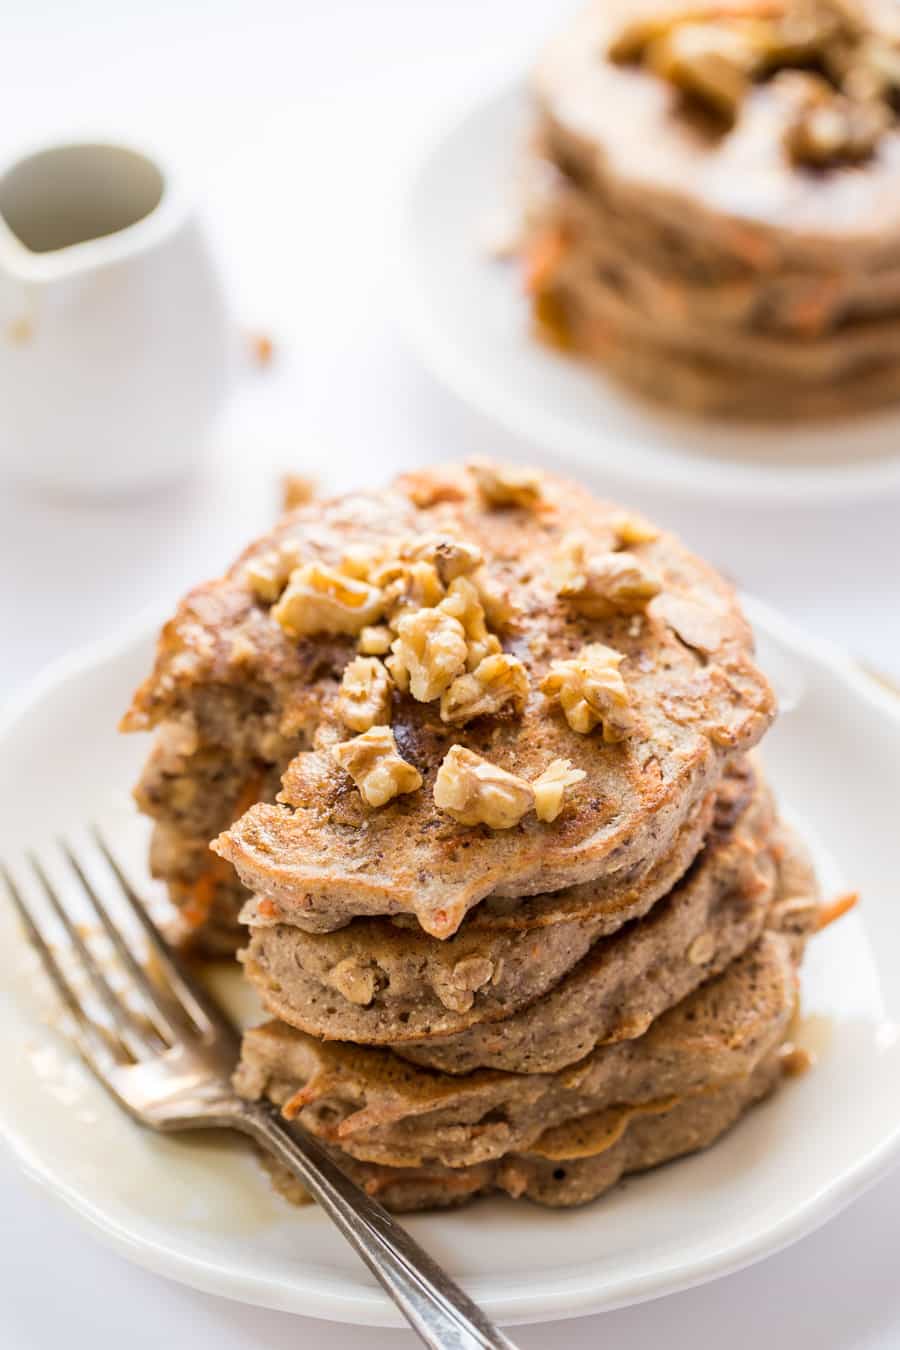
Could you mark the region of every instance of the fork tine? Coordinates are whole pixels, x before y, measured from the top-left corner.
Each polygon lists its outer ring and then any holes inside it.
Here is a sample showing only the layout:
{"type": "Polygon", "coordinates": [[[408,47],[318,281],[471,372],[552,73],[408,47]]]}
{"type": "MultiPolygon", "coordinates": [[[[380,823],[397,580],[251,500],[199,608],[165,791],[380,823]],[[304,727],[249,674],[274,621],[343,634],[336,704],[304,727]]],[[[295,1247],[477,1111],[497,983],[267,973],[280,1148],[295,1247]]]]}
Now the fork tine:
{"type": "Polygon", "coordinates": [[[160,1039],[156,1034],[150,1035],[122,998],[114,991],[102,969],[64,906],[38,858],[33,854],[29,854],[31,865],[41,884],[56,916],[62,925],[96,992],[103,1004],[122,1042],[135,1060],[139,1060],[149,1054],[157,1054],[160,1048],[160,1039]]]}
{"type": "Polygon", "coordinates": [[[179,962],[125,874],[97,825],[92,825],[91,831],[119,884],[131,910],[143,929],[157,964],[180,1002],[201,1032],[217,1031],[226,1033],[234,1039],[237,1035],[234,1025],[182,969],[179,962]]]}
{"type": "Polygon", "coordinates": [[[4,864],[0,864],[0,872],[29,941],[36,952],[49,979],[69,1015],[68,1033],[90,1069],[108,1086],[108,1077],[117,1068],[129,1062],[123,1046],[115,1052],[116,1040],[104,1029],[99,1027],[88,1015],[36,923],[12,874],[4,864]]]}
{"type": "Polygon", "coordinates": [[[61,838],[59,845],[80,882],[110,941],[140,994],[147,1011],[159,1031],[171,1042],[177,1041],[179,1034],[175,1027],[185,1022],[184,1010],[171,995],[152,980],[148,972],[135,955],[120,929],[113,921],[105,905],[80,860],[69,843],[61,838]]]}

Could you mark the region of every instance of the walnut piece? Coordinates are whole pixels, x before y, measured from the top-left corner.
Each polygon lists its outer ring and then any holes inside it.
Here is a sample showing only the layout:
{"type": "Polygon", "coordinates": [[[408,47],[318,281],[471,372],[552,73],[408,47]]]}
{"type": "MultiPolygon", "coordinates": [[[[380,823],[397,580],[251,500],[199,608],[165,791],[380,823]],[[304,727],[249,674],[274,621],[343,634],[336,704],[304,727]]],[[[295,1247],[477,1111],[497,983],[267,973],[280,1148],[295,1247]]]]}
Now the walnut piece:
{"type": "Polygon", "coordinates": [[[312,500],[316,492],[316,483],[313,478],[295,473],[285,473],[282,478],[281,484],[282,494],[282,508],[284,512],[291,511],[312,500]]]}
{"type": "Polygon", "coordinates": [[[393,634],[388,626],[384,625],[366,626],[360,634],[358,642],[358,650],[365,655],[384,655],[389,652],[393,638],[393,634]]]}
{"type": "Polygon", "coordinates": [[[433,563],[426,561],[407,561],[392,559],[375,567],[368,578],[369,582],[383,591],[385,612],[390,622],[394,624],[404,614],[437,605],[446,593],[433,563]]]}
{"type": "Polygon", "coordinates": [[[401,617],[396,626],[398,635],[392,644],[392,655],[386,663],[398,687],[404,692],[408,690],[417,701],[427,702],[440,696],[465,667],[468,650],[465,630],[459,620],[438,607],[417,610],[401,617]]]}
{"type": "Polygon", "coordinates": [[[460,482],[451,475],[442,474],[440,470],[420,470],[399,476],[395,481],[395,485],[399,491],[403,492],[416,507],[426,509],[444,502],[459,502],[465,500],[466,494],[460,482]]]}
{"type": "Polygon", "coordinates": [[[379,987],[379,973],[377,965],[354,956],[348,956],[332,967],[327,976],[327,983],[337,990],[347,1001],[358,1006],[366,1006],[370,1005],[379,987]]]}
{"type": "Polygon", "coordinates": [[[374,623],[382,614],[384,602],[380,591],[367,583],[353,579],[319,562],[312,562],[294,570],[291,574],[287,587],[271,613],[289,635],[298,636],[320,633],[337,634],[359,634],[363,628],[374,623]]]}
{"type": "Polygon", "coordinates": [[[634,555],[628,552],[613,552],[588,558],[579,570],[574,570],[558,589],[559,595],[568,601],[576,611],[590,618],[610,617],[618,613],[631,614],[645,610],[648,604],[661,590],[660,582],[648,567],[634,555]]]}
{"type": "Polygon", "coordinates": [[[549,699],[558,700],[569,725],[576,732],[583,735],[590,734],[598,724],[602,725],[603,739],[609,743],[623,740],[632,728],[633,721],[628,690],[618,668],[624,658],[622,654],[602,644],[588,644],[576,658],[552,661],[550,670],[541,682],[541,690],[549,699]]]}
{"type": "Polygon", "coordinates": [[[788,90],[794,101],[794,108],[784,132],[784,144],[795,163],[819,168],[841,163],[856,163],[871,156],[890,121],[887,105],[879,101],[852,99],[834,89],[824,80],[811,74],[791,73],[790,77],[781,77],[779,83],[788,90]]]}
{"type": "Polygon", "coordinates": [[[512,597],[511,591],[495,578],[490,577],[483,568],[473,574],[471,579],[485,614],[486,620],[492,629],[503,631],[521,612],[512,597]]]}
{"type": "Polygon", "coordinates": [[[435,991],[443,1005],[452,1011],[465,1012],[471,1009],[475,1000],[475,992],[491,981],[495,968],[493,962],[488,958],[476,956],[467,956],[457,961],[450,972],[436,982],[435,991]]]}
{"type": "Polygon", "coordinates": [[[504,653],[497,653],[483,659],[473,672],[458,676],[441,697],[440,717],[445,723],[461,724],[479,716],[497,714],[509,705],[515,714],[521,715],[528,697],[529,685],[527,672],[521,661],[504,653]]]}
{"type": "Polygon", "coordinates": [[[559,758],[552,761],[548,766],[532,783],[535,795],[535,810],[539,819],[546,822],[553,822],[560,815],[567,790],[585,779],[586,775],[585,771],[572,768],[571,763],[568,759],[559,758]]]}
{"type": "Polygon", "coordinates": [[[500,652],[501,646],[497,637],[488,631],[485,613],[476,587],[468,577],[459,577],[451,583],[445,599],[440,604],[441,611],[457,620],[463,628],[468,643],[466,662],[468,671],[474,671],[485,657],[500,652]]]}
{"type": "Polygon", "coordinates": [[[731,124],[735,121],[758,61],[758,54],[748,36],[734,26],[714,23],[684,23],[673,27],[650,44],[645,57],[648,66],[674,86],[697,100],[731,124]]]}
{"type": "Polygon", "coordinates": [[[351,661],[344,670],[337,702],[337,712],[340,719],[351,730],[362,732],[369,730],[372,726],[389,722],[393,682],[383,663],[375,657],[358,656],[351,661]]]}
{"type": "Polygon", "coordinates": [[[543,476],[537,471],[479,459],[468,461],[467,467],[474,478],[479,492],[489,507],[507,507],[511,506],[532,508],[541,500],[543,476]]]}
{"type": "Polygon", "coordinates": [[[298,566],[300,561],[299,548],[295,541],[288,540],[250,559],[246,564],[244,576],[252,592],[260,599],[268,603],[273,603],[279,599],[291,574],[298,566]]]}
{"type": "Polygon", "coordinates": [[[532,785],[462,746],[454,745],[448,752],[439,768],[434,787],[434,803],[463,825],[485,824],[494,829],[512,828],[534,807],[535,795],[532,785]]]}
{"type": "Polygon", "coordinates": [[[619,512],[613,517],[612,524],[618,542],[621,546],[628,547],[653,542],[659,538],[660,531],[644,519],[629,512],[619,512]]]}
{"type": "Polygon", "coordinates": [[[358,788],[363,799],[370,807],[381,807],[398,795],[412,792],[421,787],[423,780],[418,770],[399,756],[392,729],[385,726],[376,726],[349,741],[332,746],[331,753],[338,765],[346,770],[358,788]]]}
{"type": "Polygon", "coordinates": [[[483,560],[481,551],[476,545],[443,534],[429,534],[411,542],[403,551],[403,556],[416,561],[423,561],[433,566],[441,583],[446,587],[459,576],[469,575],[479,567],[483,560]]]}

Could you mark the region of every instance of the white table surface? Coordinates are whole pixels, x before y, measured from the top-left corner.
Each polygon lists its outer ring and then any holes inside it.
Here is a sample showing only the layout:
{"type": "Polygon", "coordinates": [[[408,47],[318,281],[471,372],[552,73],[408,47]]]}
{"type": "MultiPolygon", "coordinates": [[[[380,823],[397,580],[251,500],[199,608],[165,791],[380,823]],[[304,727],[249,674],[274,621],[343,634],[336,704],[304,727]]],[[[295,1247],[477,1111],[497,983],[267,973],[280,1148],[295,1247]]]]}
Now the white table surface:
{"type": "MultiPolygon", "coordinates": [[[[180,490],[140,501],[87,507],[37,501],[0,484],[0,697],[16,692],[49,659],[109,631],[140,608],[169,605],[186,585],[214,572],[275,511],[277,473],[286,466],[315,474],[325,486],[377,480],[417,461],[483,451],[550,454],[552,447],[519,446],[438,388],[409,351],[391,310],[390,221],[409,165],[427,131],[467,98],[521,69],[563,8],[552,0],[330,0],[123,3],[110,0],[11,0],[4,8],[4,102],[0,154],[12,156],[23,143],[96,130],[150,138],[191,164],[242,320],[275,338],[275,360],[265,371],[248,369],[230,403],[206,471],[180,490]]],[[[330,1350],[413,1346],[408,1333],[344,1328],[244,1307],[196,1293],[135,1269],[107,1251],[0,1156],[0,1347],[19,1350],[185,1347],[248,1350],[302,1345],[330,1350]]],[[[795,1350],[883,1350],[900,1345],[900,1178],[898,1173],[821,1232],[748,1272],[655,1304],[561,1325],[518,1329],[515,1337],[524,1348],[687,1345],[696,1350],[790,1345],[795,1350]]],[[[900,500],[805,511],[700,508],[643,491],[635,504],[675,527],[742,584],[874,665],[900,677],[900,500]]],[[[628,496],[628,489],[607,476],[598,486],[628,496]]]]}

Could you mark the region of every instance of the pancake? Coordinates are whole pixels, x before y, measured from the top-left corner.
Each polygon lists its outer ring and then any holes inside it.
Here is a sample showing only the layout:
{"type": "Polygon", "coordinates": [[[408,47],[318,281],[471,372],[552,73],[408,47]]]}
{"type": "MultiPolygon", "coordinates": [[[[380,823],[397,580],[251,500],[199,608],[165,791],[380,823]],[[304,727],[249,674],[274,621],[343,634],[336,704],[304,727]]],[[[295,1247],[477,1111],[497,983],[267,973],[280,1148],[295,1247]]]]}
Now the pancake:
{"type": "Polygon", "coordinates": [[[461,1078],[413,1067],[389,1051],[318,1041],[281,1023],[273,1021],[246,1033],[234,1086],[252,1100],[265,1096],[311,1133],[360,1160],[398,1167],[470,1165],[530,1149],[546,1130],[595,1112],[689,1094],[748,1076],[785,1038],[796,1002],[796,963],[800,952],[789,936],[769,930],[723,973],[657,1019],[642,1037],[598,1048],[576,1064],[554,1074],[512,1074],[480,1069],[461,1078]]]}
{"type": "MultiPolygon", "coordinates": [[[[642,1171],[709,1146],[736,1122],[750,1106],[772,1092],[782,1077],[781,1060],[776,1052],[748,1077],[682,1098],[670,1098],[640,1106],[614,1108],[547,1132],[528,1152],[465,1167],[451,1168],[431,1164],[417,1168],[395,1168],[360,1162],[337,1150],[332,1151],[341,1168],[355,1181],[390,1210],[401,1212],[452,1207],[497,1190],[550,1207],[571,1207],[591,1201],[613,1187],[624,1174],[642,1171]]],[[[292,1175],[266,1153],[262,1158],[276,1188],[292,1203],[307,1203],[308,1195],[292,1175]]]]}
{"type": "MultiPolygon", "coordinates": [[[[335,710],[320,689],[319,749],[298,754],[285,773],[278,805],[256,805],[215,841],[213,848],[234,865],[244,885],[266,897],[270,917],[314,931],[329,931],[360,915],[413,913],[427,934],[452,937],[467,911],[488,895],[520,897],[600,878],[641,864],[649,870],[659,856],[671,850],[684,823],[717,783],[728,757],[757,743],[773,716],[773,694],[752,659],[752,640],[729,587],[666,534],[629,550],[660,578],[662,590],[643,612],[588,619],[558,594],[554,571],[564,540],[575,531],[601,549],[614,539],[616,508],[592,500],[580,487],[546,476],[537,508],[486,506],[463,472],[445,470],[449,487],[461,498],[416,511],[400,492],[316,504],[280,528],[304,549],[333,560],[352,542],[359,546],[412,530],[439,529],[471,542],[483,552],[487,573],[505,587],[517,612],[503,634],[504,651],[523,662],[530,690],[521,716],[480,717],[463,727],[447,727],[434,705],[395,695],[389,721],[403,758],[422,775],[422,787],[372,811],[331,756],[335,710]],[[453,746],[462,746],[529,782],[558,758],[587,776],[564,813],[551,826],[529,815],[513,828],[495,829],[459,824],[435,806],[432,793],[438,768],[453,746]],[[566,659],[596,641],[625,654],[622,666],[635,721],[633,733],[614,744],[573,730],[538,688],[554,659],[566,659]]],[[[196,602],[191,602],[165,638],[156,675],[137,698],[138,722],[160,707],[171,714],[173,653],[196,666],[199,647],[207,681],[221,669],[219,652],[235,640],[235,626],[221,624],[223,594],[241,617],[234,620],[257,654],[264,618],[250,599],[239,602],[240,568],[205,594],[215,621],[204,644],[196,641],[196,602]]],[[[275,637],[266,629],[264,664],[273,669],[275,637]]],[[[411,490],[443,481],[435,475],[418,475],[411,490]]],[[[332,682],[343,669],[331,651],[332,682]]],[[[315,638],[295,640],[293,646],[315,647],[315,638]]]]}
{"type": "Polygon", "coordinates": [[[638,888],[635,904],[621,903],[619,887],[610,907],[602,890],[591,895],[562,892],[514,904],[495,915],[487,902],[475,910],[454,938],[442,943],[382,920],[359,921],[336,934],[309,936],[285,925],[254,930],[244,968],[270,1013],[316,1036],[379,1044],[411,1044],[456,1035],[478,1025],[499,1023],[530,1006],[577,969],[597,1019],[602,1002],[606,1007],[621,1000],[620,984],[661,963],[684,964],[686,947],[718,913],[718,929],[741,928],[748,894],[761,923],[774,881],[772,861],[758,862],[772,828],[772,806],[763,782],[748,775],[732,774],[719,802],[718,825],[678,894],[663,901],[659,889],[638,888]],[[305,966],[309,948],[325,969],[325,979],[305,966]],[[461,986],[481,981],[470,999],[455,996],[461,986]],[[636,924],[633,917],[649,911],[651,916],[636,924]],[[499,970],[499,988],[493,984],[493,972],[499,970]],[[596,963],[587,955],[597,946],[596,963]],[[328,949],[337,946],[334,963],[328,949]]]}
{"type": "Polygon", "coordinates": [[[699,413],[754,419],[818,418],[863,410],[894,401],[900,394],[900,129],[895,86],[885,73],[900,57],[895,7],[880,0],[851,0],[839,7],[788,0],[762,0],[755,6],[754,69],[734,72],[740,93],[726,118],[670,81],[660,60],[665,24],[705,42],[741,41],[742,17],[717,5],[597,0],[549,46],[532,81],[537,111],[523,251],[538,331],[656,401],[699,413]],[[844,115],[880,121],[871,141],[844,155],[838,143],[820,161],[808,162],[791,151],[791,131],[820,103],[833,131],[844,115]],[[805,52],[777,43],[779,23],[805,29],[814,46],[805,52]],[[649,22],[658,36],[623,53],[620,35],[649,22]],[[839,8],[843,36],[823,36],[839,8]],[[776,44],[761,57],[769,24],[776,44]]]}
{"type": "MultiPolygon", "coordinates": [[[[779,900],[776,852],[800,850],[801,845],[778,835],[775,848],[759,851],[750,866],[735,857],[733,885],[722,888],[711,884],[709,873],[676,889],[671,898],[632,928],[601,942],[559,985],[528,1007],[501,1022],[477,1024],[453,1036],[393,1044],[396,1052],[416,1063],[459,1074],[484,1066],[522,1073],[553,1072],[580,1059],[599,1045],[640,1037],[657,1017],[724,969],[759,938],[774,903],[779,900]]],[[[815,894],[806,891],[804,914],[810,922],[815,909],[815,894]]]]}

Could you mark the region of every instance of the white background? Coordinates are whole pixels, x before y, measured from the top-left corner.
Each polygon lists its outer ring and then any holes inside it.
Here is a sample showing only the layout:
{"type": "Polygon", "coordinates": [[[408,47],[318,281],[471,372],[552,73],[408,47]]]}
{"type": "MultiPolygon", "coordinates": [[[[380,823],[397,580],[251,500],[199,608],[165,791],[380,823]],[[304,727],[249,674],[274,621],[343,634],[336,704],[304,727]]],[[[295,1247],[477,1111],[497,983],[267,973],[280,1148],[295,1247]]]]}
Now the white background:
{"type": "MultiPolygon", "coordinates": [[[[186,585],[214,572],[274,513],[280,468],[312,472],[328,487],[381,479],[417,461],[484,451],[552,456],[553,447],[520,447],[436,387],[407,348],[394,314],[392,220],[409,166],[441,119],[526,66],[541,39],[571,6],[544,0],[357,0],[129,5],[126,0],[6,0],[3,7],[0,154],[9,158],[30,141],[99,132],[150,139],[182,161],[201,195],[240,318],[275,338],[276,360],[264,371],[248,366],[228,408],[207,470],[181,489],[137,502],[84,506],[33,500],[0,484],[0,695],[13,694],[49,659],[109,631],[140,608],[166,609],[186,585]]],[[[413,1346],[407,1333],[339,1328],[216,1300],[161,1281],[107,1253],[0,1158],[0,1348],[34,1350],[160,1346],[241,1350],[302,1345],[330,1350],[413,1346]]],[[[525,1348],[684,1345],[696,1350],[790,1345],[796,1350],[880,1350],[900,1345],[900,1177],[894,1177],[819,1234],[751,1271],[659,1303],[560,1326],[517,1330],[525,1348]]],[[[630,500],[676,528],[738,581],[893,677],[900,677],[900,514],[897,499],[814,510],[698,507],[645,492],[630,500]]],[[[607,476],[598,486],[628,498],[628,486],[607,476]]]]}

